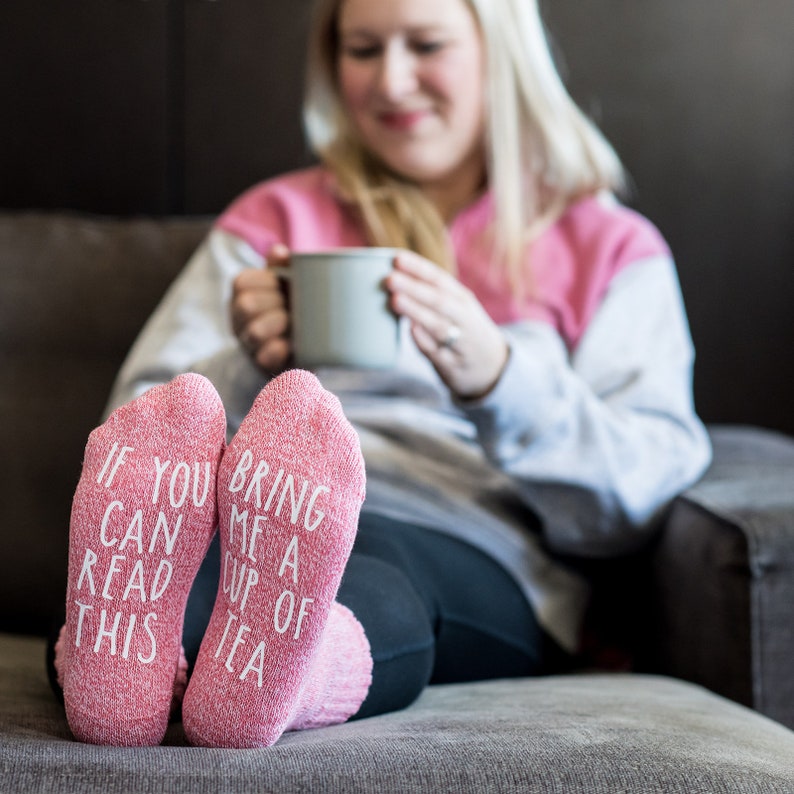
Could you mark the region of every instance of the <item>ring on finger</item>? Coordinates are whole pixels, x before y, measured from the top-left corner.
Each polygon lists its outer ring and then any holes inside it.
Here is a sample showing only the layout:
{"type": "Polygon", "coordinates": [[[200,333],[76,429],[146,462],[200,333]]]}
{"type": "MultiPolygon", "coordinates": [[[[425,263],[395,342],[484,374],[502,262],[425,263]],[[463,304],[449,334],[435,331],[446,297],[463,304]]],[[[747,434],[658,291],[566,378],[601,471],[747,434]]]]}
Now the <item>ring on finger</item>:
{"type": "Polygon", "coordinates": [[[460,338],[461,334],[461,328],[454,323],[449,325],[443,338],[438,343],[439,348],[453,349],[460,338]]]}

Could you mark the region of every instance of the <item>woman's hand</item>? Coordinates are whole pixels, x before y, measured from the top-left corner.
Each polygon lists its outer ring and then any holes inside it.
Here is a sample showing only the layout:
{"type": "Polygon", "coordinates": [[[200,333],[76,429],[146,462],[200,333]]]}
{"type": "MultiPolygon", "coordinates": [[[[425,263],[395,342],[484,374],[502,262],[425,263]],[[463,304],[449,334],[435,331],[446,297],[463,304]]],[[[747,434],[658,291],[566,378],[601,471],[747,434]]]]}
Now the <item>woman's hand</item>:
{"type": "Polygon", "coordinates": [[[395,259],[394,270],[385,282],[391,294],[391,307],[396,313],[409,319],[414,340],[421,351],[425,354],[454,395],[461,399],[475,399],[486,395],[498,382],[509,356],[509,346],[499,327],[493,322],[472,292],[451,275],[417,254],[401,250],[395,259]]]}
{"type": "MultiPolygon", "coordinates": [[[[240,273],[234,281],[230,307],[232,327],[242,346],[262,369],[274,373],[280,372],[286,367],[292,351],[288,334],[289,328],[289,314],[284,295],[278,278],[271,270],[251,268],[240,273]]],[[[289,257],[288,249],[284,245],[275,245],[267,256],[267,265],[284,265],[289,257]]]]}

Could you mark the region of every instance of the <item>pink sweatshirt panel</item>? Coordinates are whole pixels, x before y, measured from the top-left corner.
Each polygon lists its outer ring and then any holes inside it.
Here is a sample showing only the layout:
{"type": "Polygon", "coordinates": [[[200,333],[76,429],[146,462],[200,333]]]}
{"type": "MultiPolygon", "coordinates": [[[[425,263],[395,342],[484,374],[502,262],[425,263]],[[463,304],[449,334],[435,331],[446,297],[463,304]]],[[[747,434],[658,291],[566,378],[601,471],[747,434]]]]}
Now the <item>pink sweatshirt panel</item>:
{"type": "Polygon", "coordinates": [[[487,197],[461,213],[450,230],[457,255],[460,280],[476,293],[491,317],[500,325],[532,318],[548,322],[559,332],[569,349],[575,348],[600,305],[613,278],[632,262],[661,255],[670,256],[669,248],[655,226],[639,214],[614,202],[592,197],[581,200],[573,205],[531,245],[527,252],[525,281],[529,286],[526,296],[513,296],[507,276],[502,269],[488,266],[487,247],[483,234],[492,217],[492,201],[487,197]]]}
{"type": "Polygon", "coordinates": [[[321,168],[313,168],[288,174],[256,185],[235,200],[216,222],[216,227],[242,238],[260,254],[266,257],[272,245],[278,242],[285,244],[293,251],[310,251],[330,248],[363,246],[367,244],[363,231],[353,215],[338,199],[334,191],[331,177],[321,168]]]}
{"type": "MultiPolygon", "coordinates": [[[[671,252],[655,226],[639,214],[616,203],[590,197],[575,203],[528,248],[526,266],[529,290],[526,296],[514,296],[506,274],[494,265],[487,234],[493,215],[493,201],[488,193],[456,217],[449,229],[461,282],[473,291],[491,317],[500,325],[529,319],[547,322],[556,329],[570,349],[575,348],[600,305],[613,278],[630,263],[671,252]]],[[[296,251],[367,245],[366,238],[353,213],[336,197],[331,176],[319,167],[292,173],[254,186],[234,202],[218,219],[216,226],[245,240],[264,257],[274,243],[281,242],[296,251]]]]}

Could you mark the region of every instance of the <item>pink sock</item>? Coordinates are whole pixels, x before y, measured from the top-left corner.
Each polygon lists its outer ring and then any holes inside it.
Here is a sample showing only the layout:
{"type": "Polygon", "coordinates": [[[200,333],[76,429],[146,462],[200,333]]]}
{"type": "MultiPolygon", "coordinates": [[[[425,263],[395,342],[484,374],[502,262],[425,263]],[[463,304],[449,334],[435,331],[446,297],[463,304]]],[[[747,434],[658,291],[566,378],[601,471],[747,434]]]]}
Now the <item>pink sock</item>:
{"type": "Polygon", "coordinates": [[[63,686],[67,717],[74,736],[84,742],[124,746],[160,744],[167,727],[173,694],[184,665],[181,649],[182,624],[189,590],[217,525],[216,498],[217,470],[225,442],[225,416],[221,402],[209,380],[191,373],[154,389],[116,411],[89,436],[82,472],[72,507],[66,613],[66,622],[58,645],[56,663],[63,686]]]}
{"type": "Polygon", "coordinates": [[[366,483],[357,434],[344,417],[340,404],[308,371],[292,370],[276,378],[261,392],[225,454],[219,471],[218,495],[221,542],[221,578],[215,607],[186,693],[182,712],[186,735],[192,744],[219,747],[260,747],[272,745],[286,729],[342,722],[358,710],[370,686],[372,660],[363,630],[352,614],[334,600],[355,536],[366,483]]]}

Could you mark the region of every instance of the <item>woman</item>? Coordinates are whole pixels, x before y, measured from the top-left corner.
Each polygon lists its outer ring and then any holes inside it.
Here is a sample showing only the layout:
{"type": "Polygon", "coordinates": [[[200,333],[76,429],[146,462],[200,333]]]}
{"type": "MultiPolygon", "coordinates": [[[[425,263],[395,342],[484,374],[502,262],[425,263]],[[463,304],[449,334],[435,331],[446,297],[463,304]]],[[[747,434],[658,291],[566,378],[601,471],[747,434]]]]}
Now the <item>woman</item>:
{"type": "Polygon", "coordinates": [[[175,678],[184,683],[179,641],[194,664],[183,706],[186,733],[197,744],[240,747],[272,745],[284,731],[381,713],[408,705],[428,683],[547,673],[577,651],[587,595],[585,584],[551,555],[610,556],[641,547],[670,499],[697,478],[709,461],[708,439],[691,406],[692,348],[670,252],[652,224],[614,201],[623,176],[617,156],[566,94],[549,55],[536,4],[525,0],[318,0],[314,19],[305,109],[308,134],[322,165],[256,185],[225,212],[142,333],[117,380],[108,421],[91,436],[72,521],[67,622],[58,648],[71,729],[86,742],[157,743],[165,728],[175,678]],[[400,362],[389,372],[326,368],[311,374],[290,370],[289,309],[269,265],[286,260],[290,251],[381,244],[401,249],[386,287],[404,326],[400,362]],[[213,508],[220,514],[220,538],[195,576],[214,529],[213,508]],[[146,687],[157,703],[140,704],[129,692],[146,687]],[[224,452],[220,429],[226,421],[231,442],[224,452]],[[181,615],[191,589],[183,637],[181,615]]]}

